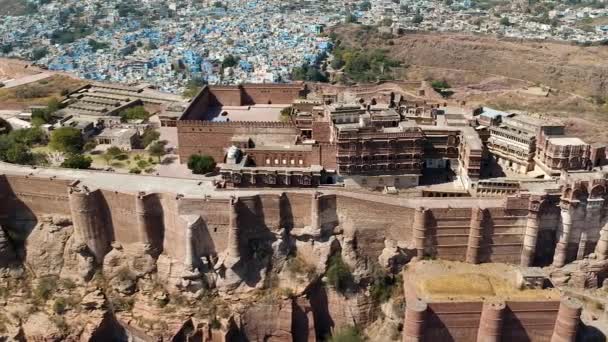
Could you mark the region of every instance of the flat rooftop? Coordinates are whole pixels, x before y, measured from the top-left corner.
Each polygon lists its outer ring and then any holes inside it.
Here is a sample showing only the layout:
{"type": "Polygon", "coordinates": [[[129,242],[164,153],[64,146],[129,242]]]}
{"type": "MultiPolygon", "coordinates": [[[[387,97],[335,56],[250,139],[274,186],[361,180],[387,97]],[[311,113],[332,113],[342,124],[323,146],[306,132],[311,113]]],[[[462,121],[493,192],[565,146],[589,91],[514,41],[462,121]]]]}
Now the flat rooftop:
{"type": "Polygon", "coordinates": [[[281,121],[281,110],[289,105],[253,105],[251,106],[233,106],[213,107],[209,109],[205,115],[205,120],[208,121],[218,122],[237,121],[251,121],[270,122],[274,121],[277,122],[281,121]]]}
{"type": "Polygon", "coordinates": [[[420,261],[410,265],[405,272],[404,278],[406,287],[415,291],[417,297],[427,302],[443,302],[448,301],[459,302],[495,300],[506,301],[510,300],[525,301],[550,300],[559,300],[560,296],[559,290],[550,288],[546,289],[521,289],[519,281],[522,281],[522,270],[516,266],[494,263],[474,265],[466,263],[439,260],[435,261],[420,261]]]}
{"type": "Polygon", "coordinates": [[[562,146],[579,145],[587,145],[584,141],[579,138],[575,137],[550,137],[549,140],[551,144],[556,145],[562,146]]]}

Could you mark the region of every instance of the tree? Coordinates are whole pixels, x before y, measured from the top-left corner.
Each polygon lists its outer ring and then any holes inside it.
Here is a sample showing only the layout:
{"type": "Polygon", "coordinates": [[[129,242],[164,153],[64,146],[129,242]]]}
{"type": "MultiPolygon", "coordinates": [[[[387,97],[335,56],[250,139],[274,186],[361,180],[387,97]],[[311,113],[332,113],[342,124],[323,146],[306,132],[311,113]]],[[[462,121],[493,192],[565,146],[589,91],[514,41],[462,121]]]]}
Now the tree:
{"type": "Polygon", "coordinates": [[[119,148],[115,146],[112,146],[106,150],[101,156],[104,161],[109,165],[112,160],[117,158],[124,153],[123,152],[120,148],[119,148]]]}
{"type": "Polygon", "coordinates": [[[122,122],[127,122],[133,120],[146,120],[151,116],[149,112],[142,106],[136,106],[124,110],[119,113],[122,122]]]}
{"type": "Polygon", "coordinates": [[[435,90],[439,92],[442,90],[450,88],[450,86],[447,82],[446,80],[436,80],[431,82],[431,87],[435,89],[435,90]]]}
{"type": "Polygon", "coordinates": [[[412,22],[415,24],[419,24],[423,22],[424,18],[420,13],[418,13],[413,17],[412,22]]]}
{"type": "Polygon", "coordinates": [[[155,140],[159,139],[160,135],[160,133],[152,128],[146,128],[143,134],[142,133],[141,141],[142,145],[144,148],[151,144],[155,140]]]}
{"type": "Polygon", "coordinates": [[[510,21],[508,17],[502,17],[500,20],[500,24],[504,26],[511,26],[512,24],[511,25],[510,21]]]}
{"type": "Polygon", "coordinates": [[[222,68],[224,68],[233,67],[237,65],[239,61],[239,58],[232,55],[227,55],[222,62],[222,68]]]}
{"type": "Polygon", "coordinates": [[[90,140],[85,143],[83,147],[84,151],[90,152],[96,148],[97,144],[94,140],[90,140]]]}
{"type": "Polygon", "coordinates": [[[53,114],[61,108],[61,104],[56,98],[52,98],[47,104],[46,108],[41,108],[33,109],[31,119],[33,126],[39,126],[43,124],[49,123],[53,121],[53,114]]]}
{"type": "Polygon", "coordinates": [[[27,146],[22,144],[17,143],[9,146],[5,152],[5,160],[10,163],[27,165],[25,164],[32,164],[34,159],[33,155],[30,150],[27,146]]]}
{"type": "Polygon", "coordinates": [[[81,152],[84,144],[84,141],[80,130],[70,127],[61,127],[61,128],[54,130],[51,135],[49,146],[52,149],[62,152],[67,153],[71,153],[75,154],[81,152]]]}
{"type": "Polygon", "coordinates": [[[215,161],[211,156],[195,154],[190,157],[187,164],[188,168],[195,174],[205,174],[210,172],[214,170],[216,165],[215,161]]]}
{"type": "Polygon", "coordinates": [[[65,159],[61,165],[61,167],[67,168],[78,169],[89,169],[92,163],[92,159],[90,157],[82,155],[83,154],[71,154],[65,159]]]}
{"type": "Polygon", "coordinates": [[[359,6],[359,10],[362,11],[369,11],[371,9],[371,5],[370,1],[364,0],[359,6]]]}
{"type": "Polygon", "coordinates": [[[148,151],[150,155],[158,158],[158,161],[160,164],[162,156],[166,155],[165,146],[163,143],[157,141],[149,146],[148,151]]]}

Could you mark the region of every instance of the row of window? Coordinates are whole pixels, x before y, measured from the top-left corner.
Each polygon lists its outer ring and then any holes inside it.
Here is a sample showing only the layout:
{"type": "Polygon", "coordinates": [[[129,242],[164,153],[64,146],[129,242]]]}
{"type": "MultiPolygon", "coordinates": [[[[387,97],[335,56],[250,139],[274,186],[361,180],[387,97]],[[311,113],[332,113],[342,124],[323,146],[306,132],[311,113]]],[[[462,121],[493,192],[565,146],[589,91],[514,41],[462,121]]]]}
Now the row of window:
{"type": "Polygon", "coordinates": [[[276,166],[281,165],[285,166],[290,165],[294,166],[296,163],[300,166],[304,165],[304,160],[300,159],[296,161],[296,159],[275,159],[273,160],[269,158],[268,157],[265,161],[265,166],[270,166],[274,165],[276,166]]]}
{"type": "Polygon", "coordinates": [[[338,162],[357,162],[361,161],[366,162],[380,161],[405,160],[420,159],[422,155],[418,154],[413,155],[409,154],[381,155],[379,154],[377,155],[350,156],[338,156],[338,162]]]}

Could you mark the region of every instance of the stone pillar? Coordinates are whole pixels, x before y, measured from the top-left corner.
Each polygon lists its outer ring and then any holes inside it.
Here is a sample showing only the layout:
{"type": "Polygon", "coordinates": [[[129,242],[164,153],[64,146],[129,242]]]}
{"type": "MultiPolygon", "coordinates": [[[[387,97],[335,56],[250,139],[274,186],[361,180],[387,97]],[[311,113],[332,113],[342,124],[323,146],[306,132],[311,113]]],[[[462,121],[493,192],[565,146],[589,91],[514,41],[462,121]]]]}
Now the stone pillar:
{"type": "Polygon", "coordinates": [[[196,262],[197,257],[196,250],[196,243],[194,233],[200,223],[201,217],[192,215],[190,216],[185,216],[184,218],[186,225],[184,246],[185,250],[184,257],[184,265],[186,270],[191,272],[198,266],[196,262]]]}
{"type": "Polygon", "coordinates": [[[582,308],[581,302],[573,298],[567,297],[561,300],[554,328],[553,334],[551,338],[551,342],[575,342],[578,327],[580,323],[580,319],[582,308]]]}
{"type": "Polygon", "coordinates": [[[81,187],[71,186],[68,191],[69,204],[75,233],[80,240],[85,243],[94,256],[97,263],[101,264],[105,255],[111,250],[111,234],[106,230],[104,217],[99,213],[99,204],[97,200],[99,192],[91,192],[85,187],[81,187]]]}
{"type": "Polygon", "coordinates": [[[417,300],[413,302],[407,301],[406,306],[402,342],[419,342],[423,341],[424,337],[425,322],[427,313],[427,309],[428,307],[426,303],[420,300],[417,300]]]}
{"type": "Polygon", "coordinates": [[[564,266],[567,260],[568,254],[568,246],[570,238],[572,227],[572,206],[569,204],[562,204],[561,213],[561,218],[562,222],[558,230],[558,241],[556,246],[555,253],[553,261],[553,266],[558,267],[564,266]]]}
{"type": "Polygon", "coordinates": [[[600,234],[596,247],[595,252],[599,260],[605,260],[608,256],[608,221],[607,221],[602,228],[600,232],[600,234]]]}
{"type": "Polygon", "coordinates": [[[532,266],[536,250],[537,241],[540,222],[539,218],[542,201],[532,200],[529,205],[528,214],[524,236],[522,252],[520,262],[521,267],[528,267],[532,266]]]}
{"type": "Polygon", "coordinates": [[[578,250],[577,255],[577,260],[580,260],[584,258],[586,253],[587,245],[589,241],[598,241],[598,232],[600,228],[601,210],[604,203],[604,199],[598,198],[600,199],[589,199],[587,203],[585,214],[585,223],[582,229],[580,237],[578,250]]]}
{"type": "Polygon", "coordinates": [[[320,231],[321,227],[320,216],[320,200],[321,194],[320,192],[316,192],[312,194],[311,201],[311,215],[310,224],[311,230],[316,231],[314,232],[320,231]]]}
{"type": "Polygon", "coordinates": [[[239,259],[240,257],[239,239],[238,218],[237,206],[239,201],[238,197],[232,197],[229,204],[229,227],[228,231],[227,254],[228,256],[235,259],[239,259]]]}
{"type": "Polygon", "coordinates": [[[414,213],[413,228],[413,234],[415,241],[415,246],[417,254],[417,258],[421,259],[424,255],[425,240],[427,219],[427,209],[421,207],[416,208],[414,213]]]}
{"type": "Polygon", "coordinates": [[[506,304],[503,302],[485,302],[483,305],[478,332],[477,342],[500,342],[502,334],[503,321],[506,304]]]}
{"type": "Polygon", "coordinates": [[[466,255],[466,263],[477,264],[480,262],[480,252],[481,246],[483,239],[483,230],[484,210],[478,207],[472,208],[469,234],[467,250],[466,255]]]}
{"type": "Polygon", "coordinates": [[[137,228],[140,242],[147,245],[151,244],[151,240],[149,235],[146,217],[145,198],[145,193],[140,191],[136,197],[135,209],[137,226],[137,228]]]}

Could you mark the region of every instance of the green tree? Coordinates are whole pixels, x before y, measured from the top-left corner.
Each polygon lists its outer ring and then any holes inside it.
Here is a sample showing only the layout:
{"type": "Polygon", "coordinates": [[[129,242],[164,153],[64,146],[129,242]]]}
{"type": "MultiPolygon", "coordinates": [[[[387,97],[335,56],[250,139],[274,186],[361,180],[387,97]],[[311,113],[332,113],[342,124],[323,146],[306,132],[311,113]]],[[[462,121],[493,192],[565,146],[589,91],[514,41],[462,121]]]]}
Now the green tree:
{"type": "Polygon", "coordinates": [[[81,152],[84,144],[84,141],[80,130],[70,127],[62,127],[52,131],[50,140],[49,145],[50,148],[61,152],[67,153],[71,153],[75,154],[81,152]]]}
{"type": "Polygon", "coordinates": [[[439,91],[450,88],[450,86],[446,80],[436,80],[431,82],[431,87],[435,89],[437,91],[439,91]]]}
{"type": "Polygon", "coordinates": [[[133,120],[146,120],[152,115],[142,106],[136,106],[124,110],[119,113],[122,122],[127,122],[133,120]]]}
{"type": "Polygon", "coordinates": [[[420,13],[418,13],[413,17],[412,22],[415,24],[419,24],[423,22],[424,18],[420,13]]]}
{"type": "Polygon", "coordinates": [[[371,9],[371,5],[370,1],[366,1],[368,0],[361,2],[359,6],[359,10],[362,11],[369,11],[371,9]]]}
{"type": "Polygon", "coordinates": [[[508,17],[502,17],[500,20],[500,24],[504,26],[510,26],[512,25],[508,17]]]}
{"type": "Polygon", "coordinates": [[[151,144],[154,141],[159,139],[160,137],[160,133],[154,129],[152,128],[146,128],[143,134],[142,133],[141,141],[142,145],[144,148],[151,144]]]}
{"type": "Polygon", "coordinates": [[[165,146],[166,145],[161,142],[157,141],[149,146],[148,148],[148,152],[149,152],[151,156],[159,158],[158,159],[159,164],[161,162],[161,158],[166,154],[165,146]]]}
{"type": "Polygon", "coordinates": [[[34,157],[30,149],[26,145],[15,143],[9,146],[4,152],[4,160],[10,163],[26,165],[28,164],[32,164],[34,160],[34,157]]]}
{"type": "Polygon", "coordinates": [[[72,154],[65,159],[61,165],[61,167],[67,168],[78,169],[89,169],[92,163],[92,159],[90,157],[82,155],[83,154],[72,154]]]}
{"type": "Polygon", "coordinates": [[[189,159],[187,165],[190,170],[195,174],[205,174],[210,172],[214,170],[216,164],[214,160],[211,156],[205,155],[193,154],[189,159]]]}
{"type": "Polygon", "coordinates": [[[97,145],[97,144],[94,140],[90,140],[86,142],[83,147],[83,150],[89,152],[95,149],[97,145]]]}
{"type": "Polygon", "coordinates": [[[61,104],[56,98],[52,98],[47,104],[46,108],[37,108],[32,110],[32,114],[31,119],[33,126],[39,126],[43,124],[51,123],[53,120],[53,114],[61,108],[61,104]]]}
{"type": "Polygon", "coordinates": [[[222,62],[222,68],[224,68],[233,67],[237,65],[239,61],[239,58],[234,56],[230,54],[231,55],[226,56],[222,62]]]}

